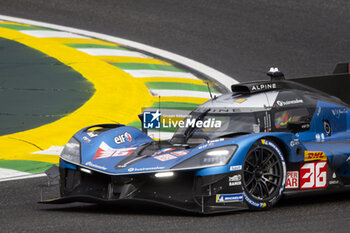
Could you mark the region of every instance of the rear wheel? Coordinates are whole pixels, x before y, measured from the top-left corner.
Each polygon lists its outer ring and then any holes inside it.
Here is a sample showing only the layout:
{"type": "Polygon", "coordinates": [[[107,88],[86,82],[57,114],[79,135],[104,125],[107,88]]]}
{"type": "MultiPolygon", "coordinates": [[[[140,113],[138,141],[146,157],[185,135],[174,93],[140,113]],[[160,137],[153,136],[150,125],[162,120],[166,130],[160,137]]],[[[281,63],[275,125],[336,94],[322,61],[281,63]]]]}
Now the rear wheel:
{"type": "Polygon", "coordinates": [[[244,198],[249,207],[255,209],[268,208],[273,206],[279,200],[284,189],[286,176],[286,168],[282,152],[276,144],[269,140],[262,139],[253,144],[247,154],[243,166],[243,180],[244,198]]]}

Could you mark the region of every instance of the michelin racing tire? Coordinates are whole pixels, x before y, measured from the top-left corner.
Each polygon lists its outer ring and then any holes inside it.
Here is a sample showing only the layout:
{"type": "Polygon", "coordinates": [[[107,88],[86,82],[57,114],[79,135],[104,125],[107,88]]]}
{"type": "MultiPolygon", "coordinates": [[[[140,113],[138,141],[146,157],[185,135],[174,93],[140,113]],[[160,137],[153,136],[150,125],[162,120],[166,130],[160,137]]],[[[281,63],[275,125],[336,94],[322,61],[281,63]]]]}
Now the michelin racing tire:
{"type": "Polygon", "coordinates": [[[286,167],[283,154],[278,146],[272,141],[265,139],[260,139],[252,145],[247,154],[242,168],[243,174],[242,184],[244,200],[246,202],[250,209],[256,209],[258,210],[267,209],[275,205],[281,197],[284,190],[286,178],[286,167]]]}

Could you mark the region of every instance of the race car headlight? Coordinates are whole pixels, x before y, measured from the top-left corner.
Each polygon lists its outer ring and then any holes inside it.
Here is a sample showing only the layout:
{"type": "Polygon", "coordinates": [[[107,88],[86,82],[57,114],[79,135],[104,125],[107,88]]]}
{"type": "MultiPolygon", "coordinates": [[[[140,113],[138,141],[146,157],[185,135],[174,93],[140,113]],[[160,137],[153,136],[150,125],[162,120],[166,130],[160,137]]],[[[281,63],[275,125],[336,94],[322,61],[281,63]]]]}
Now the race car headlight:
{"type": "Polygon", "coordinates": [[[202,168],[216,166],[226,165],[232,157],[237,149],[237,145],[232,145],[228,146],[225,146],[206,150],[179,164],[172,168],[180,169],[181,168],[202,168]]]}
{"type": "Polygon", "coordinates": [[[69,141],[65,146],[61,154],[61,158],[65,160],[77,163],[80,163],[80,142],[73,137],[69,140],[69,141]]]}

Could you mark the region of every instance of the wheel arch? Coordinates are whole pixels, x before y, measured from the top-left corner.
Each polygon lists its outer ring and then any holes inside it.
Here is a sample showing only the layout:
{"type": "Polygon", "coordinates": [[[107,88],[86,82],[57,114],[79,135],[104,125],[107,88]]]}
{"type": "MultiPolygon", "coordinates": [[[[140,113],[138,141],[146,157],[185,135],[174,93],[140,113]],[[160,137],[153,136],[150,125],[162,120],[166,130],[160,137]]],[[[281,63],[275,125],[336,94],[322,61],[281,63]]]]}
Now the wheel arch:
{"type": "Polygon", "coordinates": [[[287,149],[288,147],[286,143],[282,140],[277,137],[273,136],[266,136],[259,139],[266,139],[273,142],[274,143],[278,146],[282,153],[285,160],[288,160],[289,156],[288,149],[287,149]]]}

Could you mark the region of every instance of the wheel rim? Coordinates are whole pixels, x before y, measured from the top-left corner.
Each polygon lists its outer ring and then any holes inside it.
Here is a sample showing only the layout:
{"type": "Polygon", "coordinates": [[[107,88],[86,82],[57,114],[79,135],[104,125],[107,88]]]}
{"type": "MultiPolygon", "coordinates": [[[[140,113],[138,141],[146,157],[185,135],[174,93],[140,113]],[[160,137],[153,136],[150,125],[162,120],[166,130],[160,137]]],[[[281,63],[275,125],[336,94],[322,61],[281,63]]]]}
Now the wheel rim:
{"type": "Polygon", "coordinates": [[[249,151],[246,157],[243,168],[243,182],[246,193],[247,193],[253,198],[264,201],[270,200],[272,198],[278,193],[283,179],[282,174],[282,164],[280,159],[277,153],[272,149],[265,146],[259,146],[249,151]]]}

